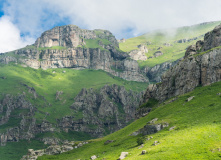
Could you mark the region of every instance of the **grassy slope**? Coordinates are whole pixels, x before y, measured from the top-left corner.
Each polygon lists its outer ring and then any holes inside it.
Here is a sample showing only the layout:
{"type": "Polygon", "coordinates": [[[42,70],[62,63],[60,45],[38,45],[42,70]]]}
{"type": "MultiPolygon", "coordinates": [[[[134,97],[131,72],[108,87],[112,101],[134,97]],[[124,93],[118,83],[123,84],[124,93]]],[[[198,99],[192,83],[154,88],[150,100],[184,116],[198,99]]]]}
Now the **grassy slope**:
{"type": "Polygon", "coordinates": [[[134,122],[125,128],[103,138],[91,141],[92,143],[86,145],[81,148],[73,150],[69,152],[54,156],[45,156],[37,158],[40,160],[53,159],[60,160],[67,159],[65,160],[78,159],[88,159],[93,155],[99,156],[98,160],[100,160],[104,158],[108,160],[117,159],[122,151],[129,152],[129,156],[125,159],[131,160],[138,159],[152,159],[150,160],[159,159],[220,159],[221,154],[218,150],[221,146],[221,120],[220,116],[221,112],[221,96],[216,94],[221,92],[221,81],[210,86],[196,88],[194,91],[178,97],[179,99],[169,104],[162,104],[155,109],[148,115],[134,122]],[[170,126],[155,134],[148,136],[153,136],[153,139],[145,141],[144,147],[139,150],[136,141],[139,136],[128,136],[132,133],[145,125],[149,121],[156,117],[159,118],[158,122],[168,122],[170,126]],[[103,143],[107,140],[115,140],[115,142],[105,145],[103,143]],[[196,96],[191,102],[187,102],[186,99],[191,96],[196,96]],[[140,155],[142,150],[147,150],[148,153],[144,155],[140,155]],[[154,141],[159,141],[160,145],[153,146],[154,141]],[[171,126],[177,126],[174,130],[168,131],[171,126]]]}
{"type": "Polygon", "coordinates": [[[157,64],[160,64],[167,61],[174,61],[184,56],[185,52],[185,49],[190,45],[195,44],[196,40],[190,42],[184,43],[174,43],[174,41],[182,39],[188,39],[202,35],[213,29],[213,28],[221,23],[221,22],[216,22],[214,23],[210,23],[203,25],[196,25],[187,27],[183,27],[176,29],[156,31],[152,32],[136,37],[128,39],[127,39],[125,43],[120,43],[120,49],[124,51],[128,52],[132,50],[137,49],[137,45],[142,44],[146,44],[147,42],[151,42],[151,45],[147,45],[147,47],[149,51],[150,52],[146,53],[147,57],[151,57],[156,52],[159,47],[164,47],[160,50],[165,54],[156,58],[152,58],[145,61],[139,61],[139,63],[140,67],[147,66],[153,67],[157,64]],[[168,47],[164,46],[163,43],[169,43],[173,45],[168,47]]]}
{"type": "Polygon", "coordinates": [[[25,88],[21,83],[26,84],[31,87],[34,87],[38,94],[45,97],[46,101],[41,98],[34,99],[32,98],[28,99],[35,104],[42,113],[37,113],[36,118],[40,119],[44,117],[46,112],[52,113],[47,118],[51,123],[55,122],[55,119],[63,117],[64,115],[68,115],[73,114],[69,108],[72,103],[75,96],[80,92],[82,88],[93,88],[98,89],[106,85],[116,84],[121,86],[125,86],[127,90],[131,89],[135,91],[141,91],[148,86],[146,83],[142,83],[129,81],[124,80],[116,77],[110,76],[105,72],[101,70],[92,70],[84,69],[86,70],[64,69],[52,69],[44,70],[40,69],[36,70],[31,68],[25,68],[20,66],[14,65],[1,65],[0,70],[0,77],[4,76],[8,79],[4,79],[0,78],[0,95],[8,93],[10,94],[17,95],[17,93],[21,93],[25,88]],[[55,99],[56,91],[63,91],[63,95],[61,95],[62,100],[60,101],[55,99]],[[49,103],[52,105],[49,107],[45,107],[49,103]],[[67,71],[64,74],[63,71],[67,71]],[[57,73],[52,73],[54,71],[57,73]]]}
{"type": "MultiPolygon", "coordinates": [[[[68,107],[74,102],[74,97],[80,92],[82,88],[93,88],[98,89],[106,85],[116,84],[118,85],[125,86],[127,90],[131,89],[135,91],[141,91],[148,86],[146,83],[143,83],[128,81],[115,77],[111,76],[107,73],[101,70],[87,70],[89,69],[81,70],[69,69],[65,68],[61,69],[51,69],[45,70],[39,69],[25,68],[18,65],[11,64],[9,65],[4,65],[0,64],[0,99],[6,94],[18,95],[19,93],[23,93],[24,90],[28,98],[37,108],[39,112],[36,112],[35,116],[38,122],[43,120],[47,112],[51,114],[45,118],[51,123],[55,123],[57,119],[62,117],[66,115],[75,115],[76,118],[82,116],[81,113],[76,113],[68,107]],[[35,88],[37,94],[45,98],[40,97],[36,99],[29,93],[27,89],[22,83],[35,88]],[[60,101],[55,99],[57,91],[63,91],[62,100],[60,101]],[[1,77],[6,77],[6,79],[2,79],[1,77]],[[49,102],[52,105],[48,106],[49,102]],[[64,74],[63,71],[67,71],[64,74]],[[52,73],[54,71],[57,73],[52,73]]],[[[16,159],[20,159],[22,155],[26,154],[28,148],[33,148],[37,149],[46,147],[42,143],[33,141],[29,142],[25,141],[12,143],[7,143],[6,147],[0,147],[0,159],[5,160],[16,159]],[[21,145],[23,147],[16,149],[14,149],[21,145]]],[[[80,140],[91,139],[92,137],[85,133],[75,132],[71,132],[68,134],[64,132],[56,133],[46,133],[37,135],[36,138],[51,137],[56,137],[61,139],[74,140],[80,140]]],[[[10,114],[14,115],[10,118],[8,123],[0,126],[0,132],[5,132],[9,128],[14,127],[19,125],[21,119],[17,118],[18,113],[24,113],[29,111],[27,110],[15,110],[10,114]]],[[[0,118],[2,115],[0,113],[0,118]]]]}

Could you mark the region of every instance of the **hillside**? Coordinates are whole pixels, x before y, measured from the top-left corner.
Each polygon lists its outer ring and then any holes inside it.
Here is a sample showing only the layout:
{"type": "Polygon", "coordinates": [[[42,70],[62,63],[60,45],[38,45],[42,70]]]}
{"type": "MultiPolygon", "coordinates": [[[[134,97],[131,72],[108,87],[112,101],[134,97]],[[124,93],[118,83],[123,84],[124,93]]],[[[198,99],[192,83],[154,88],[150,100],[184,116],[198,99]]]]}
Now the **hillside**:
{"type": "Polygon", "coordinates": [[[110,160],[119,158],[121,152],[130,152],[126,159],[134,160],[135,159],[220,159],[220,153],[221,141],[220,137],[221,131],[220,119],[221,109],[220,110],[221,103],[220,99],[221,83],[219,82],[209,86],[196,88],[194,91],[178,97],[176,101],[170,103],[170,100],[166,101],[165,103],[155,107],[147,116],[139,119],[123,129],[105,137],[95,140],[91,140],[90,143],[82,147],[60,155],[38,157],[39,160],[54,159],[58,160],[67,159],[89,159],[93,155],[99,156],[98,160],[106,159],[110,159],[110,160]],[[154,118],[158,118],[155,124],[168,122],[169,126],[157,133],[145,136],[144,148],[138,149],[137,140],[141,135],[135,136],[129,136],[134,132],[145,126],[148,122],[154,118]],[[186,101],[190,96],[195,96],[194,99],[188,102],[186,101]],[[141,156],[141,150],[146,150],[147,154],[141,156]],[[153,146],[154,141],[158,141],[161,143],[156,146],[153,146]],[[104,145],[107,140],[113,140],[114,142],[104,145]],[[175,126],[175,129],[169,130],[170,128],[175,126]],[[152,139],[146,140],[147,138],[152,136],[152,139]]]}
{"type": "Polygon", "coordinates": [[[201,24],[172,29],[155,31],[153,32],[147,33],[143,35],[125,40],[125,42],[123,42],[119,43],[119,45],[120,49],[126,52],[130,52],[133,50],[139,50],[138,45],[143,45],[147,48],[148,52],[144,54],[147,56],[147,60],[142,61],[140,60],[138,61],[139,65],[141,68],[146,66],[151,67],[166,62],[172,62],[183,57],[188,46],[197,43],[195,42],[204,38],[204,34],[213,29],[213,28],[221,23],[220,21],[216,22],[204,23],[201,24]],[[156,57],[155,58],[154,53],[159,52],[159,51],[164,54],[156,57]]]}
{"type": "Polygon", "coordinates": [[[40,149],[52,144],[60,144],[66,142],[66,140],[86,140],[101,137],[114,132],[124,127],[134,121],[136,109],[138,105],[144,90],[148,85],[148,80],[140,71],[137,62],[133,60],[127,59],[128,55],[120,50],[116,39],[109,31],[103,30],[85,30],[73,25],[69,25],[54,28],[45,32],[37,39],[35,43],[24,48],[6,53],[0,54],[0,142],[1,148],[0,155],[4,160],[19,159],[26,153],[28,148],[40,149]]]}
{"type": "Polygon", "coordinates": [[[140,118],[128,126],[114,133],[103,138],[89,141],[89,143],[79,148],[76,148],[71,151],[57,155],[45,155],[37,159],[41,160],[52,159],[89,159],[94,155],[99,159],[118,159],[122,152],[127,152],[130,154],[124,159],[220,159],[221,144],[220,133],[220,120],[219,115],[221,111],[220,107],[221,89],[221,52],[220,48],[221,42],[221,25],[215,27],[212,31],[206,33],[204,40],[197,41],[195,45],[188,46],[184,59],[165,73],[162,77],[162,83],[149,85],[144,95],[141,105],[137,110],[137,116],[140,118]]]}
{"type": "MultiPolygon", "coordinates": [[[[114,84],[121,86],[125,86],[125,97],[131,88],[130,94],[135,93],[139,93],[147,87],[147,83],[143,83],[128,81],[108,75],[105,71],[87,70],[61,69],[36,70],[28,67],[26,68],[13,64],[1,65],[0,70],[0,103],[0,121],[1,125],[0,129],[1,141],[1,146],[2,144],[0,155],[4,157],[4,160],[12,159],[18,159],[25,154],[28,148],[40,148],[45,147],[41,139],[49,137],[62,140],[84,140],[93,138],[93,132],[96,132],[97,126],[93,124],[94,122],[87,123],[85,127],[82,122],[83,130],[65,132],[60,130],[62,126],[56,126],[59,124],[58,120],[69,116],[73,117],[73,120],[77,122],[83,118],[85,113],[79,112],[70,108],[74,102],[74,99],[84,87],[85,89],[93,88],[97,93],[106,85],[111,86],[114,84]],[[17,137],[17,139],[10,140],[9,135],[17,137]],[[23,145],[22,148],[15,149],[13,148],[18,145],[23,145]],[[62,91],[62,94],[57,98],[58,91],[62,91]],[[56,128],[54,132],[48,131],[52,128],[56,128]],[[15,146],[11,141],[18,141],[15,146]],[[8,137],[5,142],[4,138],[8,134],[8,137]],[[19,133],[17,133],[16,128],[19,128],[19,133]],[[33,127],[30,131],[29,125],[33,127]],[[33,139],[29,142],[27,140],[31,138],[33,139]],[[27,121],[24,122],[24,116],[27,121]],[[7,95],[10,99],[6,99],[7,95]],[[34,110],[30,109],[34,106],[34,110]],[[8,106],[4,105],[6,102],[8,106]],[[8,115],[6,117],[6,110],[8,115]],[[35,121],[33,124],[33,118],[35,121]],[[9,150],[15,150],[12,152],[9,150]]],[[[107,134],[119,128],[114,128],[110,125],[105,132],[102,129],[99,134],[107,134]]],[[[119,120],[120,125],[126,126],[124,117],[125,113],[120,114],[122,120],[119,120]]],[[[119,107],[120,111],[124,111],[122,107],[119,101],[119,107]]],[[[130,117],[128,123],[132,123],[130,117]]],[[[115,103],[115,99],[111,101],[115,103]]],[[[108,101],[101,103],[109,103],[108,101]]],[[[94,107],[100,107],[95,105],[94,107]]]]}

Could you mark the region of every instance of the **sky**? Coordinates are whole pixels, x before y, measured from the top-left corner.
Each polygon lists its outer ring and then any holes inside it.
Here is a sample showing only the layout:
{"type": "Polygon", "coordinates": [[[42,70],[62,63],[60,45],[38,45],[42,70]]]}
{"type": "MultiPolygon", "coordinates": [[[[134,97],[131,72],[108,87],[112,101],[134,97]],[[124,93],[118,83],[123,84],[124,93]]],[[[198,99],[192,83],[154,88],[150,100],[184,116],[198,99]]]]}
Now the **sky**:
{"type": "Polygon", "coordinates": [[[45,31],[57,26],[72,24],[76,25],[83,29],[105,29],[110,31],[115,35],[117,39],[134,37],[158,29],[166,29],[192,25],[204,22],[216,21],[221,20],[221,0],[135,0],[57,0],[0,0],[0,53],[17,49],[34,43],[36,39],[45,31]]]}

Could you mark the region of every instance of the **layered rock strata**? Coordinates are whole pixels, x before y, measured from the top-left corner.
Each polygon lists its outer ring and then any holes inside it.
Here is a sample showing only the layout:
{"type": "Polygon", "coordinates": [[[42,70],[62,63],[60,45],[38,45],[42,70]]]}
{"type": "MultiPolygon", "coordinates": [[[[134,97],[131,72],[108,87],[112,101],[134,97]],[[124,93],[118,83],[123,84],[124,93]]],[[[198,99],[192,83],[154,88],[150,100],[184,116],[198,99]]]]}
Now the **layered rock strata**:
{"type": "Polygon", "coordinates": [[[66,26],[56,27],[43,33],[36,41],[32,46],[28,46],[25,48],[15,51],[13,56],[7,55],[0,57],[0,62],[7,63],[12,62],[21,63],[25,65],[36,69],[40,68],[44,69],[53,68],[78,68],[93,69],[97,70],[101,69],[115,76],[117,76],[126,80],[144,82],[148,82],[148,78],[142,75],[137,62],[133,60],[128,60],[129,57],[127,53],[120,51],[118,42],[114,36],[109,31],[103,30],[85,30],[73,25],[68,25],[66,26]]]}
{"type": "Polygon", "coordinates": [[[205,37],[204,42],[198,41],[195,46],[191,46],[185,53],[185,58],[181,61],[175,66],[162,75],[162,83],[157,84],[153,85],[149,85],[143,99],[142,103],[146,102],[151,98],[156,99],[161,102],[172,97],[176,96],[192,91],[195,87],[200,86],[204,86],[209,85],[212,83],[217,82],[221,80],[221,49],[217,47],[221,45],[221,24],[212,31],[206,34],[205,37]],[[203,53],[199,51],[204,51],[203,53]]]}

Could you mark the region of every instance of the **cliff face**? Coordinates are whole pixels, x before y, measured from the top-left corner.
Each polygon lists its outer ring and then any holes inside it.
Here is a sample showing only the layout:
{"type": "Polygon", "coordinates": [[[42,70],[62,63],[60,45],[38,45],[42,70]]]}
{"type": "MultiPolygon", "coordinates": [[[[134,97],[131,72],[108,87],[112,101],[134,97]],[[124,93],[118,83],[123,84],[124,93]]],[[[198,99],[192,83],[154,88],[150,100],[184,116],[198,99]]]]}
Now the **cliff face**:
{"type": "Polygon", "coordinates": [[[100,29],[94,30],[89,30],[81,29],[77,26],[73,25],[68,25],[64,26],[56,27],[50,30],[44,32],[36,41],[34,45],[38,47],[45,47],[60,46],[67,47],[71,48],[86,44],[85,39],[96,39],[98,38],[103,39],[107,39],[114,47],[118,47],[119,49],[119,45],[116,39],[112,34],[112,33],[106,30],[98,30],[100,29]]]}
{"type": "MultiPolygon", "coordinates": [[[[129,123],[135,119],[135,112],[143,93],[138,93],[131,91],[127,91],[124,87],[115,85],[109,86],[105,86],[99,90],[91,89],[83,89],[73,100],[73,104],[69,106],[73,111],[71,115],[64,117],[60,119],[56,119],[56,123],[51,123],[44,118],[43,120],[37,118],[36,114],[41,111],[27,99],[38,99],[44,97],[35,93],[35,89],[25,85],[27,88],[30,95],[26,95],[25,93],[15,96],[9,95],[4,95],[2,100],[0,100],[0,145],[3,146],[8,142],[15,142],[19,141],[23,139],[29,140],[36,137],[37,134],[46,133],[51,133],[64,131],[65,132],[73,131],[77,132],[86,133],[93,137],[100,137],[118,130],[124,127],[129,123]]],[[[59,96],[63,92],[58,92],[55,98],[59,100],[59,96]]]]}
{"type": "Polygon", "coordinates": [[[187,50],[184,60],[181,61],[175,66],[162,75],[162,83],[154,85],[150,85],[147,90],[144,96],[142,103],[146,102],[151,98],[157,99],[161,102],[165,100],[174,96],[180,95],[192,91],[196,87],[201,85],[204,86],[221,80],[221,48],[211,48],[216,47],[221,45],[220,37],[221,25],[218,26],[212,31],[206,34],[205,37],[204,42],[198,41],[195,46],[190,46],[187,50]],[[201,53],[200,50],[206,51],[208,52],[201,53]],[[207,49],[213,49],[208,51],[207,49]]]}
{"type": "Polygon", "coordinates": [[[78,118],[74,121],[75,117],[73,116],[68,117],[64,117],[58,121],[59,126],[65,131],[71,130],[78,131],[86,132],[95,137],[99,137],[104,135],[106,129],[111,133],[124,127],[131,121],[135,119],[135,114],[136,108],[142,95],[141,93],[138,94],[131,91],[126,91],[124,87],[122,87],[115,85],[111,86],[105,86],[98,92],[93,89],[83,89],[75,98],[75,102],[71,105],[71,109],[76,112],[81,113],[82,118],[78,118]]]}
{"type": "Polygon", "coordinates": [[[161,82],[161,78],[162,74],[171,68],[175,65],[181,60],[179,59],[173,62],[166,62],[155,66],[151,68],[146,67],[142,70],[147,77],[148,77],[149,81],[154,82],[156,83],[161,82]]]}
{"type": "Polygon", "coordinates": [[[148,82],[148,78],[142,75],[137,62],[133,60],[128,59],[129,55],[127,53],[120,51],[118,43],[116,39],[109,31],[103,30],[85,30],[73,25],[67,25],[69,26],[56,27],[43,33],[40,38],[37,39],[34,45],[15,51],[14,56],[4,56],[0,57],[0,62],[8,63],[12,61],[25,64],[25,65],[36,69],[40,68],[44,69],[53,68],[82,68],[93,69],[97,70],[100,69],[110,73],[115,76],[117,76],[126,80],[144,82],[148,82]]]}

